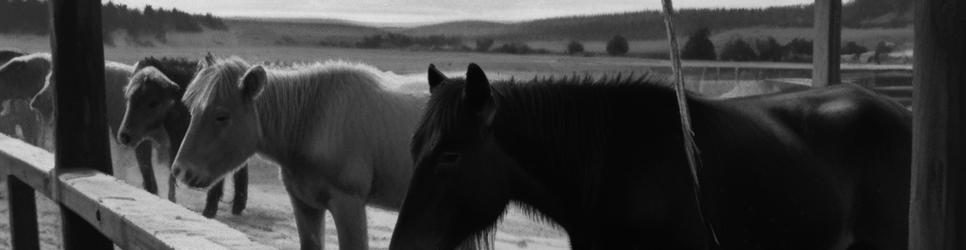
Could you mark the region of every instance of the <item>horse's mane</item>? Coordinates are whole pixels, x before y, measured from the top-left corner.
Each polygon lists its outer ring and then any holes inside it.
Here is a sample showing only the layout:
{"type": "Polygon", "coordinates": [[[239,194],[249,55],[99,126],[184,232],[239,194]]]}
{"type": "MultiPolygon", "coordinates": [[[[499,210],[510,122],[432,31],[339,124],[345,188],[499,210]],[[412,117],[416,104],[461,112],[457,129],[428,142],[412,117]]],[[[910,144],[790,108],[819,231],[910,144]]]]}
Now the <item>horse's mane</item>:
{"type": "Polygon", "coordinates": [[[198,70],[198,62],[187,58],[175,58],[163,57],[159,58],[153,57],[146,57],[136,63],[135,73],[147,67],[153,67],[163,74],[169,79],[179,86],[183,91],[190,83],[190,82],[198,70]]]}
{"type": "MultiPolygon", "coordinates": [[[[331,93],[324,90],[335,87],[350,87],[354,88],[388,90],[395,81],[384,81],[395,74],[388,72],[383,72],[370,65],[336,60],[322,62],[306,63],[296,63],[288,65],[262,65],[266,68],[268,80],[273,85],[288,85],[284,87],[274,86],[272,91],[266,91],[262,94],[271,95],[275,94],[290,95],[283,98],[276,99],[297,100],[319,98],[318,93],[331,93]]],[[[242,59],[234,57],[223,59],[219,59],[211,65],[197,72],[194,81],[207,83],[202,86],[191,84],[187,87],[183,101],[192,109],[199,108],[203,101],[212,98],[229,98],[236,92],[237,82],[251,66],[242,59]]]]}
{"type": "Polygon", "coordinates": [[[25,55],[26,54],[22,52],[17,50],[0,49],[0,65],[3,65],[7,61],[13,58],[25,55]]]}
{"type": "MultiPolygon", "coordinates": [[[[560,113],[556,110],[543,110],[549,108],[555,108],[550,105],[534,105],[548,102],[573,103],[574,98],[585,99],[594,99],[603,102],[609,101],[607,97],[599,94],[624,91],[629,89],[664,92],[673,91],[668,83],[652,79],[649,74],[633,75],[635,74],[597,77],[576,74],[565,77],[547,77],[537,76],[527,81],[519,81],[515,79],[492,81],[491,87],[495,96],[499,99],[499,107],[501,111],[507,110],[522,115],[534,115],[534,118],[543,118],[548,115],[560,113]]],[[[454,79],[444,84],[453,86],[443,86],[429,103],[418,131],[434,131],[434,133],[448,133],[460,125],[449,122],[462,120],[464,114],[461,101],[462,93],[465,83],[465,79],[454,79]]],[[[570,124],[577,122],[594,122],[592,121],[561,121],[570,124]]],[[[414,141],[413,145],[425,145],[420,141],[414,141]]],[[[426,138],[418,135],[417,139],[426,138]]]]}
{"type": "Polygon", "coordinates": [[[205,67],[198,71],[194,78],[185,90],[182,100],[191,110],[200,110],[207,100],[213,99],[230,98],[237,95],[237,82],[250,67],[251,65],[246,62],[242,59],[237,57],[222,59],[218,59],[213,63],[205,67]]]}
{"type": "Polygon", "coordinates": [[[0,68],[4,67],[11,62],[15,60],[19,60],[23,61],[30,62],[36,61],[41,62],[45,65],[42,65],[47,68],[51,68],[52,62],[52,58],[50,53],[42,52],[37,53],[25,54],[11,58],[4,64],[0,64],[0,68]]]}

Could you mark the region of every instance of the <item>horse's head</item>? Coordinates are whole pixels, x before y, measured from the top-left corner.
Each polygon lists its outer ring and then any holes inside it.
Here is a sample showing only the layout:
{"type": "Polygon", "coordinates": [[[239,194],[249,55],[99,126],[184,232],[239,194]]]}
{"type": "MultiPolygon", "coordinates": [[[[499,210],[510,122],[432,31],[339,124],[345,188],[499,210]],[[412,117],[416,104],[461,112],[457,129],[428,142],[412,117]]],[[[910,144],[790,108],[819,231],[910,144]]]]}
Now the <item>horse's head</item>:
{"type": "Polygon", "coordinates": [[[54,94],[53,92],[56,84],[53,80],[52,74],[48,73],[44,79],[42,88],[32,97],[29,105],[31,109],[40,114],[44,123],[52,123],[54,115],[54,94]]]}
{"type": "Polygon", "coordinates": [[[34,96],[44,83],[45,77],[50,71],[51,66],[50,55],[45,53],[31,54],[13,58],[4,64],[0,65],[0,96],[0,100],[22,98],[26,99],[34,96]]]}
{"type": "Polygon", "coordinates": [[[240,59],[232,58],[218,61],[214,63],[202,62],[202,67],[186,90],[182,101],[188,106],[191,116],[190,124],[173,166],[173,173],[183,182],[192,187],[205,187],[212,184],[228,173],[236,168],[254,153],[261,137],[261,129],[256,111],[255,101],[267,81],[266,70],[260,66],[251,67],[240,59]]]}
{"type": "Polygon", "coordinates": [[[117,134],[118,142],[128,145],[135,145],[144,140],[145,136],[153,131],[161,129],[167,113],[180,101],[180,87],[171,80],[163,73],[153,66],[142,67],[138,69],[125,88],[126,109],[123,120],[117,134]]]}
{"type": "Polygon", "coordinates": [[[498,146],[493,136],[491,126],[496,116],[498,101],[492,93],[489,81],[482,70],[476,64],[470,64],[465,79],[449,79],[431,65],[429,69],[429,84],[432,95],[421,123],[413,138],[411,152],[416,164],[415,172],[395,229],[390,249],[452,249],[462,243],[486,232],[502,214],[510,200],[508,171],[514,163],[498,146]]]}

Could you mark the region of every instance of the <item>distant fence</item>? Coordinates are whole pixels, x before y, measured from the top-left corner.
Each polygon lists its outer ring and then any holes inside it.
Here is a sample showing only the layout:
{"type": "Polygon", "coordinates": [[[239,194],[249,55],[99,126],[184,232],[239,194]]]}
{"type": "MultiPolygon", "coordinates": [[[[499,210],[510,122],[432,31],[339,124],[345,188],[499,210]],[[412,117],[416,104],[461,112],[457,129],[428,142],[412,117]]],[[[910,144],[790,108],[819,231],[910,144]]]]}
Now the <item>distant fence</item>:
{"type": "Polygon", "coordinates": [[[88,169],[54,170],[54,156],[46,151],[0,133],[0,174],[7,177],[9,197],[11,228],[11,245],[16,249],[38,249],[37,216],[34,195],[34,190],[60,204],[62,209],[72,210],[122,249],[273,249],[250,240],[245,234],[217,221],[206,218],[181,206],[170,202],[101,172],[88,169]]]}
{"type": "MultiPolygon", "coordinates": [[[[742,84],[763,84],[767,85],[788,84],[812,86],[812,64],[796,63],[764,62],[731,62],[709,61],[684,61],[683,65],[688,89],[710,96],[720,96],[742,84]]],[[[841,82],[859,85],[890,97],[907,106],[912,104],[912,79],[913,69],[911,65],[841,64],[841,82]]],[[[640,62],[641,66],[663,73],[670,73],[669,62],[662,60],[647,60],[640,62]]]]}

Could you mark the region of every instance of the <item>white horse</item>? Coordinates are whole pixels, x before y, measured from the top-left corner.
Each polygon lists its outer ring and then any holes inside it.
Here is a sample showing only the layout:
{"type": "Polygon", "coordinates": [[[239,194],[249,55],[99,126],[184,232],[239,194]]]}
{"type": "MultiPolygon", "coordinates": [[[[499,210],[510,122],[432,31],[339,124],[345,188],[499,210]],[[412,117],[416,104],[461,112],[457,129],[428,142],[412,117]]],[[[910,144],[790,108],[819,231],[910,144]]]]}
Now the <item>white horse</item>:
{"type": "Polygon", "coordinates": [[[334,61],[286,68],[252,67],[240,58],[228,58],[204,65],[187,89],[183,100],[190,110],[192,120],[172,168],[179,180],[193,187],[206,187],[218,181],[256,152],[279,165],[283,182],[290,196],[296,219],[302,249],[320,249],[324,247],[324,213],[327,209],[333,214],[338,235],[340,249],[368,249],[367,224],[365,206],[369,204],[398,211],[413,173],[409,142],[428,96],[396,91],[390,74],[366,65],[334,61]]]}

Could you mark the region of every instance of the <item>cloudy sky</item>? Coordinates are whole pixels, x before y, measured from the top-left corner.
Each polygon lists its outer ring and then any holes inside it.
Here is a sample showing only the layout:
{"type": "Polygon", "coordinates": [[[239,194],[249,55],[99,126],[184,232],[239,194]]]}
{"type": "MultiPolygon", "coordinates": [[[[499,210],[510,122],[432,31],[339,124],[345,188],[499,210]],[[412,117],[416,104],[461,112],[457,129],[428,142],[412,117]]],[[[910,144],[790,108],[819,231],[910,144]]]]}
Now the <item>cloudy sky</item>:
{"type": "MultiPolygon", "coordinates": [[[[660,8],[660,0],[111,0],[111,1],[139,7],[146,5],[168,8],[174,7],[191,12],[209,12],[221,16],[320,18],[331,18],[374,23],[425,23],[471,19],[478,20],[517,21],[548,17],[570,15],[620,12],[660,8]]],[[[782,5],[807,4],[814,0],[674,0],[675,8],[748,7],[762,7],[782,5]]]]}

